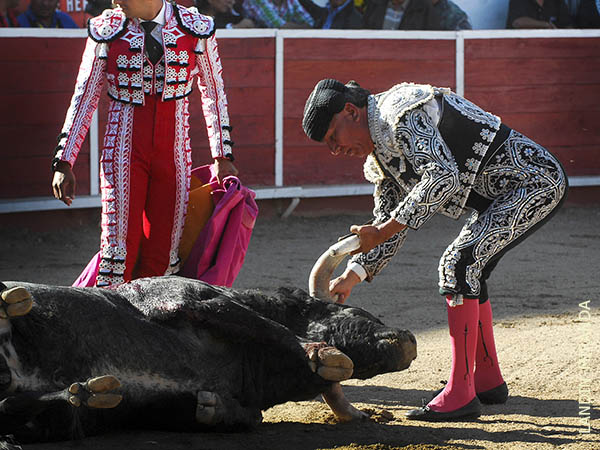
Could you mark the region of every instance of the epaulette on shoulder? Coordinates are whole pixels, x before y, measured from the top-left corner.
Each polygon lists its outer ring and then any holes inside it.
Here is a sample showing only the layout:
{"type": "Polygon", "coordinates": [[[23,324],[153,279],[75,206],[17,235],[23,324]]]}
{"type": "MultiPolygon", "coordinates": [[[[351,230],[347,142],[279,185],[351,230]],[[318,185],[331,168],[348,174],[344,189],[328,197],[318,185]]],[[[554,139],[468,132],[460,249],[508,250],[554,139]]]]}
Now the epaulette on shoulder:
{"type": "Polygon", "coordinates": [[[214,20],[210,17],[202,14],[194,7],[187,8],[177,4],[174,4],[175,14],[178,24],[187,32],[195,37],[206,39],[213,35],[215,31],[214,20]]]}
{"type": "Polygon", "coordinates": [[[102,14],[89,20],[88,23],[88,34],[90,38],[97,42],[102,43],[109,42],[114,40],[124,33],[127,27],[128,20],[121,8],[105,9],[102,14]]]}

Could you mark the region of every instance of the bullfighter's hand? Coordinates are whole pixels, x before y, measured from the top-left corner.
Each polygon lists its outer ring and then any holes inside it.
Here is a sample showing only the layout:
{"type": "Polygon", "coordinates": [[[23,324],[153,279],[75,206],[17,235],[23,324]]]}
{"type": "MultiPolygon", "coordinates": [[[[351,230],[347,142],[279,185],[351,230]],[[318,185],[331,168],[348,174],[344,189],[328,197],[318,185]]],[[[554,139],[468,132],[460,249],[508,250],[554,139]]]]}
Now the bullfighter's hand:
{"type": "Polygon", "coordinates": [[[76,179],[69,163],[65,161],[61,161],[58,165],[54,174],[52,182],[52,188],[54,197],[62,201],[69,207],[75,197],[76,179]]]}
{"type": "Polygon", "coordinates": [[[226,158],[215,158],[214,162],[217,174],[218,182],[222,183],[223,179],[228,176],[237,176],[239,172],[235,166],[234,166],[233,162],[226,158]]]}
{"type": "Polygon", "coordinates": [[[402,224],[391,218],[387,221],[378,225],[353,225],[350,229],[351,233],[358,234],[361,246],[355,253],[366,253],[380,244],[386,241],[399,232],[406,228],[406,225],[402,224]]]}
{"type": "Polygon", "coordinates": [[[356,284],[360,283],[360,278],[355,272],[350,269],[346,269],[346,271],[340,276],[330,281],[329,285],[330,295],[336,299],[336,303],[343,304],[349,297],[353,288],[356,284]]]}

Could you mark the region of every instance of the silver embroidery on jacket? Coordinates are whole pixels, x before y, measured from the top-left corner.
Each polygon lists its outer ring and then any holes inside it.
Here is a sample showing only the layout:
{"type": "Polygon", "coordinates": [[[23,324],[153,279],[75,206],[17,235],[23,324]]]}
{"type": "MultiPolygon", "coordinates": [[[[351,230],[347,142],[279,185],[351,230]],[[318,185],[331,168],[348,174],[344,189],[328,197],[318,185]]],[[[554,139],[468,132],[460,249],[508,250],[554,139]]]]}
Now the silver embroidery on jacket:
{"type": "Polygon", "coordinates": [[[517,239],[523,236],[536,224],[547,216],[558,204],[564,195],[567,184],[564,171],[554,156],[544,148],[521,134],[513,130],[507,140],[485,167],[475,182],[474,191],[491,200],[491,205],[481,213],[474,211],[453,243],[447,248],[440,261],[439,270],[439,285],[442,290],[453,292],[457,289],[457,264],[460,259],[473,261],[465,267],[465,287],[470,291],[460,293],[475,296],[480,295],[482,271],[492,258],[517,239]]]}

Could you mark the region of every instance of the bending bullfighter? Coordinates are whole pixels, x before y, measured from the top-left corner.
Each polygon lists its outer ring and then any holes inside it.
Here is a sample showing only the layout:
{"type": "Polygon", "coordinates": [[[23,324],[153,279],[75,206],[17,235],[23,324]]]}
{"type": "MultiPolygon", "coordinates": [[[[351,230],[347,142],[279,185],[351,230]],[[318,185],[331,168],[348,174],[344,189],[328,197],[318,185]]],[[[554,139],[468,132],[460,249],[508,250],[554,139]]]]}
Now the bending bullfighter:
{"type": "Polygon", "coordinates": [[[351,231],[360,237],[360,253],[351,259],[344,273],[330,283],[331,294],[344,303],[356,284],[364,280],[371,281],[387,264],[403,243],[409,229],[417,230],[438,211],[456,220],[469,209],[471,213],[458,237],[448,246],[439,263],[439,291],[446,299],[449,329],[452,345],[452,368],[448,383],[426,406],[410,411],[407,416],[412,419],[439,421],[480,416],[480,403],[505,403],[508,396],[508,389],[500,371],[495,347],[487,280],[502,256],[545,223],[560,206],[567,192],[567,177],[559,161],[545,148],[501,122],[499,118],[447,89],[409,83],[399,84],[384,92],[373,95],[353,81],[345,85],[337,80],[325,79],[318,83],[307,100],[304,112],[303,127],[309,138],[326,144],[334,155],[353,156],[365,159],[364,172],[366,178],[375,184],[374,225],[352,226],[351,231]]]}

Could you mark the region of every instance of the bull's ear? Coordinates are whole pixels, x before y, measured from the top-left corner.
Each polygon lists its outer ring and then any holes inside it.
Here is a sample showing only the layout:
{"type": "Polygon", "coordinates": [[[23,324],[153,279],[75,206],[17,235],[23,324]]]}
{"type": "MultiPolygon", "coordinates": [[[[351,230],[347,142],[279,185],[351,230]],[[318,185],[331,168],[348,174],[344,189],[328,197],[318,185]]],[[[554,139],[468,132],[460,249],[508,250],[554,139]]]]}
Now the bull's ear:
{"type": "MultiPolygon", "coordinates": [[[[184,319],[190,321],[195,328],[209,331],[215,335],[235,343],[252,344],[268,347],[272,352],[278,347],[282,351],[295,353],[305,359],[304,352],[295,334],[286,327],[266,317],[255,311],[250,307],[242,303],[244,299],[239,302],[231,298],[230,294],[199,302],[187,302],[179,308],[171,319],[184,319]]],[[[246,295],[235,291],[235,295],[246,295]]]]}

